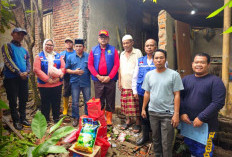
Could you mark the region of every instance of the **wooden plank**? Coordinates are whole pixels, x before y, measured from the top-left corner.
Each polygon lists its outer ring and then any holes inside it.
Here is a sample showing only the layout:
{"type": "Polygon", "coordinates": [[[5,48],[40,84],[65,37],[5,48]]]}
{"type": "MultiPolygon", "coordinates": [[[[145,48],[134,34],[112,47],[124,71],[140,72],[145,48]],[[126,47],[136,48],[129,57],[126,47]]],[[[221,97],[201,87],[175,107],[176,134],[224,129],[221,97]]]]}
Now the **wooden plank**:
{"type": "Polygon", "coordinates": [[[20,133],[19,131],[15,129],[13,125],[9,122],[5,116],[2,116],[2,118],[3,122],[7,124],[10,128],[20,139],[24,139],[24,138],[20,133]]]}
{"type": "Polygon", "coordinates": [[[184,23],[176,20],[175,23],[176,40],[177,54],[177,61],[178,71],[180,74],[182,78],[187,75],[192,74],[192,68],[191,64],[192,62],[190,44],[190,28],[189,24],[184,23]]]}

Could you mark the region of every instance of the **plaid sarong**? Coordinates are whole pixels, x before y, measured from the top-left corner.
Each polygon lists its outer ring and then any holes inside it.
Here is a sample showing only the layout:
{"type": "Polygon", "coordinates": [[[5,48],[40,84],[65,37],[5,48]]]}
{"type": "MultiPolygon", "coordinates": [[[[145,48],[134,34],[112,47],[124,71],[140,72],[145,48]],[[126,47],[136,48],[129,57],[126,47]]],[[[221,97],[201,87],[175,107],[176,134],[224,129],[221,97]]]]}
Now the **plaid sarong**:
{"type": "Polygon", "coordinates": [[[122,89],[121,96],[121,110],[122,114],[123,114],[128,117],[131,117],[140,116],[139,105],[139,100],[134,98],[133,95],[132,89],[122,89]]]}

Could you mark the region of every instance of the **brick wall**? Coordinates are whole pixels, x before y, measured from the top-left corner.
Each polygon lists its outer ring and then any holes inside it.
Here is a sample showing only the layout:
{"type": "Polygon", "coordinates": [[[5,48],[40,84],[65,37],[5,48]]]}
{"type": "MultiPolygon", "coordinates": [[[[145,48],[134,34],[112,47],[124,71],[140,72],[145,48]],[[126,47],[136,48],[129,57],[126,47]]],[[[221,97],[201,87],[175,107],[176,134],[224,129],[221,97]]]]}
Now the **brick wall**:
{"type": "Polygon", "coordinates": [[[54,0],[53,5],[53,38],[55,42],[55,51],[60,52],[64,50],[64,39],[68,36],[74,39],[74,38],[78,38],[78,27],[79,23],[78,16],[78,7],[79,5],[78,0],[71,0],[73,1],[67,0],[54,0]]]}
{"type": "Polygon", "coordinates": [[[158,34],[159,40],[158,46],[161,50],[162,49],[166,50],[167,42],[167,35],[166,28],[167,12],[163,10],[161,11],[160,12],[158,16],[158,22],[159,30],[158,34]]]}

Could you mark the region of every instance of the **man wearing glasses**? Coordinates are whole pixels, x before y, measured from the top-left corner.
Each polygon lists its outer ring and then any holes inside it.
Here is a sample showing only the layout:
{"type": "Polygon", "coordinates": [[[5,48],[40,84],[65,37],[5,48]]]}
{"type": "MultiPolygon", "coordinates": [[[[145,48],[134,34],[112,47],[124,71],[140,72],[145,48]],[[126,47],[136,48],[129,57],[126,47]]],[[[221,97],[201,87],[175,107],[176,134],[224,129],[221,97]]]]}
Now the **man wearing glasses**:
{"type": "Polygon", "coordinates": [[[95,96],[96,98],[100,98],[102,106],[102,110],[105,109],[106,111],[107,123],[108,127],[112,125],[112,112],[114,112],[115,108],[115,98],[116,82],[118,78],[119,61],[119,57],[118,52],[114,46],[109,45],[109,34],[107,30],[100,30],[99,33],[98,40],[99,44],[97,46],[93,47],[91,51],[90,52],[88,62],[88,67],[92,75],[92,80],[94,81],[95,91],[95,96]]]}

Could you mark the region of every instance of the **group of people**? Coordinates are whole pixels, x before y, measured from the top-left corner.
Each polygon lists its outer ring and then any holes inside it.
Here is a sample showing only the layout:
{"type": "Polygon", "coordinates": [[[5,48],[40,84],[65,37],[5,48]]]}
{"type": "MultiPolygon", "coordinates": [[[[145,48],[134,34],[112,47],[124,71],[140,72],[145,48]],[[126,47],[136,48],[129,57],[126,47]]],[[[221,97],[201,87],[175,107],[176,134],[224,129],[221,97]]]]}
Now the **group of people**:
{"type": "MultiPolygon", "coordinates": [[[[210,139],[214,138],[218,125],[217,115],[219,111],[223,106],[225,102],[226,89],[221,79],[213,75],[209,74],[210,60],[210,56],[205,53],[197,53],[193,59],[192,66],[194,73],[181,79],[179,73],[167,67],[167,52],[161,49],[157,49],[157,42],[153,39],[148,39],[145,43],[144,49],[146,53],[144,57],[140,50],[133,47],[134,42],[132,36],[127,34],[122,38],[122,42],[124,50],[119,56],[117,49],[113,46],[109,44],[109,32],[106,30],[100,30],[98,36],[98,45],[92,48],[90,53],[84,52],[85,46],[83,39],[75,39],[74,41],[70,38],[65,39],[66,50],[60,53],[54,52],[54,41],[51,39],[45,39],[43,46],[43,50],[35,57],[33,70],[37,77],[41,100],[41,111],[49,123],[50,119],[50,106],[52,109],[53,121],[58,122],[60,115],[60,108],[62,88],[62,84],[64,84],[63,100],[63,115],[67,115],[69,98],[72,94],[72,110],[73,126],[77,126],[79,121],[79,102],[80,92],[83,93],[85,108],[85,114],[88,114],[86,103],[91,97],[90,74],[92,77],[96,98],[100,98],[102,107],[101,109],[105,111],[107,125],[112,126],[112,114],[115,110],[115,99],[116,83],[118,79],[118,87],[121,92],[121,111],[126,117],[125,123],[120,128],[124,130],[128,129],[133,123],[133,119],[135,119],[135,124],[133,130],[136,134],[142,130],[141,137],[136,141],[137,145],[141,145],[150,139],[149,134],[151,129],[155,156],[158,157],[172,157],[172,145],[174,137],[174,130],[179,124],[180,120],[194,127],[201,127],[203,123],[207,123],[209,128],[208,133],[210,139]]],[[[13,124],[16,129],[21,130],[23,126],[31,126],[27,120],[25,112],[28,93],[28,77],[30,70],[29,56],[27,51],[21,46],[21,42],[27,33],[23,28],[15,28],[12,32],[13,39],[10,43],[3,45],[2,50],[4,62],[4,84],[9,102],[13,124]],[[17,112],[17,96],[19,101],[19,109],[17,112]]],[[[213,145],[212,140],[205,145],[186,137],[184,140],[189,147],[192,156],[212,156],[213,145]]]]}

